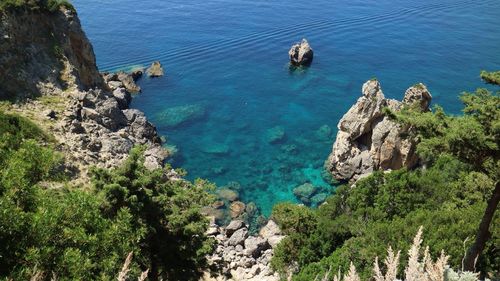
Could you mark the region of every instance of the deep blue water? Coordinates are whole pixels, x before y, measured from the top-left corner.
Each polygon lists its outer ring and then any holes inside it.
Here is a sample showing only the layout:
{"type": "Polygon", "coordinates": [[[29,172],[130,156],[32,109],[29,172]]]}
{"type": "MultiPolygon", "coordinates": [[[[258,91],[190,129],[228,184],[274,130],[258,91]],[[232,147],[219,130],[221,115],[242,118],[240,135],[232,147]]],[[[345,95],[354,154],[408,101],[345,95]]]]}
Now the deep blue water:
{"type": "Polygon", "coordinates": [[[360,95],[362,83],[375,76],[380,80],[386,97],[401,99],[406,88],[418,82],[424,82],[432,92],[433,102],[442,105],[448,112],[459,113],[462,106],[457,99],[459,92],[472,90],[483,85],[478,76],[480,69],[500,69],[500,0],[477,1],[399,0],[312,0],[308,1],[260,0],[206,0],[146,1],[124,0],[118,1],[74,0],[84,28],[94,46],[100,70],[113,70],[147,64],[159,59],[164,65],[166,76],[155,79],[144,78],[139,82],[144,91],[133,99],[132,107],[142,109],[171,145],[175,145],[179,151],[173,164],[185,168],[191,178],[204,177],[222,186],[232,181],[240,182],[242,200],[255,202],[266,215],[277,201],[296,200],[291,189],[305,182],[327,187],[321,178],[322,166],[330,151],[335,135],[337,122],[360,95]],[[307,37],[316,54],[310,69],[291,72],[288,67],[287,53],[291,44],[307,37]],[[164,109],[192,104],[205,109],[207,113],[193,121],[171,129],[158,115],[164,109]],[[266,130],[281,125],[287,138],[280,144],[269,144],[266,139],[266,130]],[[316,132],[323,124],[332,127],[333,133],[329,139],[318,138],[316,132]],[[226,154],[206,153],[213,148],[227,150],[226,154]]]}

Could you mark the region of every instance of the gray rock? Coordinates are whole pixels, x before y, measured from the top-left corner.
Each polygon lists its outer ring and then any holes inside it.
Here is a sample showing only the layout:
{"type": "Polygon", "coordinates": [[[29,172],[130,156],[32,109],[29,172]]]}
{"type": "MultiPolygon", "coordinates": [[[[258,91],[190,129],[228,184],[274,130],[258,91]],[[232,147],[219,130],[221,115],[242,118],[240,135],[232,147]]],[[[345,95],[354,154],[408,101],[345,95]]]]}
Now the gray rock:
{"type": "Polygon", "coordinates": [[[259,235],[264,238],[267,239],[273,236],[275,236],[281,234],[281,231],[279,227],[273,220],[269,220],[265,226],[261,228],[260,232],[259,230],[259,235]]]}
{"type": "Polygon", "coordinates": [[[115,89],[112,93],[112,94],[117,101],[120,109],[127,109],[131,101],[131,97],[130,93],[126,90],[123,88],[122,87],[115,89]]]}
{"type": "Polygon", "coordinates": [[[285,237],[286,236],[280,235],[276,235],[268,238],[267,240],[270,246],[274,249],[285,237]]]}
{"type": "Polygon", "coordinates": [[[244,227],[245,227],[245,223],[241,220],[234,220],[230,222],[228,226],[226,226],[225,231],[227,236],[229,237],[236,231],[244,227]]]}
{"type": "Polygon", "coordinates": [[[313,55],[314,55],[313,51],[306,39],[301,39],[303,40],[299,43],[294,44],[289,51],[290,64],[298,66],[301,65],[310,65],[313,59],[313,55]]]}
{"type": "Polygon", "coordinates": [[[245,249],[245,253],[247,256],[251,256],[255,258],[259,257],[261,252],[269,248],[270,246],[267,241],[267,240],[261,237],[248,237],[244,242],[245,249]]]}
{"type": "MultiPolygon", "coordinates": [[[[139,78],[138,73],[133,73],[135,74],[130,73],[126,73],[121,71],[117,73],[117,79],[122,82],[123,86],[129,91],[133,93],[136,93],[141,92],[141,88],[134,82],[139,78]],[[133,78],[136,77],[138,78],[133,78]]],[[[142,71],[141,74],[142,76],[142,71]]]]}
{"type": "Polygon", "coordinates": [[[152,64],[147,70],[146,72],[149,77],[159,77],[164,75],[164,71],[160,62],[158,61],[156,61],[152,63],[152,64]]]}
{"type": "Polygon", "coordinates": [[[248,236],[248,230],[245,228],[241,228],[233,233],[227,241],[229,246],[235,246],[239,244],[242,246],[245,240],[248,236]]]}

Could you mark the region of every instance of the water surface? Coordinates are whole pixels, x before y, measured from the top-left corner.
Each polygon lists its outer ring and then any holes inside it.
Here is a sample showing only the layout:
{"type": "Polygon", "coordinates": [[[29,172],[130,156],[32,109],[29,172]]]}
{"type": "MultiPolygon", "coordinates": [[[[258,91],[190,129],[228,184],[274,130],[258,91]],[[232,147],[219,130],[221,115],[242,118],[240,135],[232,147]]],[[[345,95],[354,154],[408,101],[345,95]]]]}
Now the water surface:
{"type": "Polygon", "coordinates": [[[292,191],[295,186],[308,182],[331,189],[321,178],[322,166],[331,149],[339,119],[359,97],[363,82],[373,77],[379,78],[386,97],[401,99],[406,88],[418,82],[427,84],[436,102],[452,113],[460,113],[461,105],[457,99],[459,92],[472,90],[483,85],[477,76],[481,69],[500,69],[500,1],[400,0],[312,0],[308,1],[230,0],[122,1],[74,0],[84,28],[94,46],[100,70],[113,70],[147,64],[159,59],[165,67],[166,76],[158,79],[144,78],[139,82],[144,91],[133,99],[132,107],[142,109],[159,130],[179,151],[172,164],[186,168],[190,178],[204,177],[222,186],[237,181],[241,186],[240,194],[245,202],[254,201],[264,214],[268,214],[275,203],[281,201],[296,201],[292,191]],[[290,71],[286,54],[292,43],[304,37],[308,39],[315,52],[314,62],[309,69],[290,71]],[[160,113],[175,106],[192,106],[205,112],[193,120],[175,127],[169,126],[160,113]],[[268,130],[277,126],[283,129],[286,137],[280,142],[272,144],[268,141],[268,130]],[[331,137],[317,131],[326,125],[332,129],[331,137]]]}

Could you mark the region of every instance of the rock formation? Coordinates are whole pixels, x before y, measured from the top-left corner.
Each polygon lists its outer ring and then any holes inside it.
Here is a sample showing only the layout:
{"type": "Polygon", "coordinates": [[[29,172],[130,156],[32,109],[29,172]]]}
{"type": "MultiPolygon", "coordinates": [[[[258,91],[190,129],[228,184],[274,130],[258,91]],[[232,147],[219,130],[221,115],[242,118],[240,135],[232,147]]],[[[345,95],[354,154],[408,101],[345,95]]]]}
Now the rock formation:
{"type": "Polygon", "coordinates": [[[247,227],[243,221],[239,220],[232,220],[227,227],[220,227],[214,224],[207,230],[207,235],[214,237],[216,241],[216,245],[214,253],[208,257],[208,264],[218,272],[217,276],[212,276],[207,272],[202,279],[204,281],[221,281],[225,280],[252,281],[276,281],[280,280],[279,275],[271,270],[270,265],[270,260],[272,256],[274,247],[284,238],[279,228],[274,221],[270,220],[260,231],[258,235],[253,236],[249,236],[247,227]]]}
{"type": "Polygon", "coordinates": [[[0,79],[0,99],[22,99],[47,93],[51,93],[57,90],[62,91],[72,87],[81,90],[88,90],[92,88],[104,86],[104,82],[97,69],[93,49],[81,27],[79,20],[75,12],[69,9],[63,8],[54,12],[42,10],[26,10],[22,12],[6,10],[0,12],[0,79]]]}
{"type": "Polygon", "coordinates": [[[313,57],[313,51],[308,42],[306,39],[301,39],[303,40],[299,43],[294,44],[289,51],[289,56],[291,64],[297,66],[304,65],[306,66],[311,64],[313,57]]]}
{"type": "Polygon", "coordinates": [[[146,72],[149,77],[159,77],[164,75],[164,71],[160,62],[158,61],[156,61],[152,63],[152,64],[147,70],[146,72]]]}
{"type": "Polygon", "coordinates": [[[376,170],[392,170],[404,167],[413,168],[418,162],[418,158],[415,152],[417,141],[405,135],[409,128],[403,126],[390,119],[382,110],[386,107],[393,111],[399,111],[403,105],[418,104],[422,111],[427,111],[432,97],[424,84],[417,84],[411,87],[406,91],[403,102],[385,98],[378,80],[369,80],[362,87],[362,96],[341,119],[338,125],[338,131],[332,152],[326,162],[326,167],[335,179],[343,181],[354,181],[376,170]]]}
{"type": "Polygon", "coordinates": [[[141,88],[135,83],[142,75],[142,70],[137,70],[130,73],[125,73],[127,72],[120,71],[116,73],[104,73],[102,74],[105,81],[112,90],[113,90],[119,87],[124,87],[128,91],[132,93],[136,93],[141,92],[141,88]]]}

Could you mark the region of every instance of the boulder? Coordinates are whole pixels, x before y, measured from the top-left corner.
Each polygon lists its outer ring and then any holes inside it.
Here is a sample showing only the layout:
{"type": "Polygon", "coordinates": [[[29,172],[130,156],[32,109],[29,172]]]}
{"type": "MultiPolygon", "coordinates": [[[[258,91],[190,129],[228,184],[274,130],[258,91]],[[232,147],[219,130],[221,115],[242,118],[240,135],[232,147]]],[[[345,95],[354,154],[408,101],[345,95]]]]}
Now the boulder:
{"type": "Polygon", "coordinates": [[[245,255],[250,256],[256,258],[260,256],[261,252],[269,248],[270,246],[267,241],[268,240],[261,237],[255,237],[251,236],[244,241],[245,253],[245,255]]]}
{"type": "Polygon", "coordinates": [[[410,105],[415,103],[419,105],[420,109],[423,111],[428,111],[432,98],[432,96],[425,85],[421,83],[418,83],[411,87],[406,91],[403,99],[403,103],[406,104],[410,105]]]}
{"type": "Polygon", "coordinates": [[[233,220],[228,224],[225,229],[226,233],[227,236],[229,237],[236,231],[244,227],[245,227],[245,223],[241,220],[233,220]]]}
{"type": "Polygon", "coordinates": [[[295,66],[299,66],[303,65],[305,66],[310,65],[313,59],[313,51],[308,42],[306,39],[301,39],[303,40],[299,43],[294,44],[289,51],[289,53],[290,63],[295,66]]]}
{"type": "Polygon", "coordinates": [[[281,231],[279,227],[273,220],[269,220],[265,226],[261,228],[260,232],[259,230],[259,235],[264,238],[267,239],[273,236],[275,236],[281,234],[281,231]]]}
{"type": "Polygon", "coordinates": [[[415,152],[417,141],[407,135],[409,128],[397,123],[383,112],[384,107],[396,112],[406,105],[418,103],[422,111],[427,111],[430,103],[431,96],[424,84],[418,84],[408,89],[405,94],[404,103],[398,101],[385,98],[378,80],[371,79],[362,86],[362,95],[342,118],[337,126],[339,130],[331,153],[325,164],[327,169],[336,180],[345,181],[354,181],[376,170],[395,170],[403,167],[412,168],[418,163],[418,158],[415,152]]]}
{"type": "Polygon", "coordinates": [[[131,101],[131,96],[129,92],[124,88],[121,87],[116,89],[112,92],[113,97],[117,100],[120,109],[125,110],[123,109],[127,109],[131,101]]]}
{"type": "Polygon", "coordinates": [[[146,71],[147,75],[150,77],[159,77],[164,75],[164,71],[160,62],[158,61],[156,61],[152,63],[152,64],[146,71]]]}
{"type": "Polygon", "coordinates": [[[233,233],[229,238],[227,241],[228,245],[233,246],[239,245],[243,245],[245,240],[248,236],[248,230],[245,228],[241,228],[233,233]]]}
{"type": "Polygon", "coordinates": [[[238,200],[239,196],[238,192],[230,189],[224,188],[223,189],[219,189],[217,192],[218,196],[222,199],[224,199],[232,202],[238,200]]]}
{"type": "Polygon", "coordinates": [[[140,77],[137,73],[134,74],[130,73],[126,73],[122,71],[121,71],[117,73],[117,78],[129,92],[136,93],[141,92],[141,88],[134,82],[140,77]],[[133,78],[136,77],[138,78],[133,78]]]}
{"type": "Polygon", "coordinates": [[[240,201],[234,201],[236,202],[232,202],[230,206],[230,214],[232,218],[236,218],[243,214],[245,210],[245,206],[246,207],[244,203],[240,201]]]}

